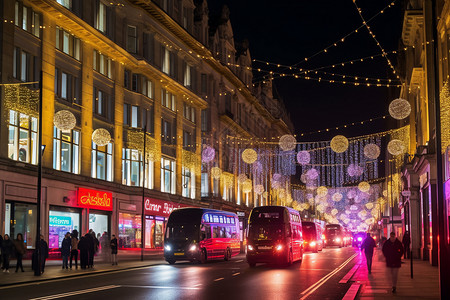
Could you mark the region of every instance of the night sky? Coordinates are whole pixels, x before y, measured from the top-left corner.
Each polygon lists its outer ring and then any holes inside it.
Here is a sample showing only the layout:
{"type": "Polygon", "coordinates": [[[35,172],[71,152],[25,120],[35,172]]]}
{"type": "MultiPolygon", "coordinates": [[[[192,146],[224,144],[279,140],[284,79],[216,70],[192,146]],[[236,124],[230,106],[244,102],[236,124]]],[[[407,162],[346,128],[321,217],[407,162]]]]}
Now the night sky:
{"type": "MultiPolygon", "coordinates": [[[[250,52],[252,59],[267,61],[284,65],[296,65],[307,70],[373,55],[379,55],[381,52],[365,27],[349,36],[341,43],[305,62],[303,58],[311,56],[337,41],[360,26],[362,22],[352,0],[316,0],[312,1],[296,0],[252,0],[208,0],[211,15],[218,14],[225,3],[230,9],[230,17],[236,42],[247,38],[250,43],[250,52]]],[[[388,103],[399,96],[400,88],[353,86],[286,77],[273,80],[275,89],[291,114],[297,134],[305,133],[387,115],[388,103]]],[[[383,49],[387,52],[399,49],[402,26],[402,0],[396,0],[394,5],[368,23],[383,49]]],[[[342,67],[322,69],[324,71],[354,76],[397,79],[382,56],[342,67]]],[[[356,126],[351,126],[346,129],[306,135],[302,137],[298,136],[297,141],[310,141],[331,139],[335,134],[342,134],[349,137],[381,131],[395,126],[387,119],[356,126]]],[[[361,9],[363,17],[368,20],[393,1],[360,0],[356,2],[361,9]]],[[[255,61],[253,67],[280,72],[284,68],[269,67],[255,61]]],[[[396,66],[398,58],[396,54],[389,54],[392,65],[396,66]]],[[[261,79],[261,73],[254,72],[254,80],[261,79]]]]}

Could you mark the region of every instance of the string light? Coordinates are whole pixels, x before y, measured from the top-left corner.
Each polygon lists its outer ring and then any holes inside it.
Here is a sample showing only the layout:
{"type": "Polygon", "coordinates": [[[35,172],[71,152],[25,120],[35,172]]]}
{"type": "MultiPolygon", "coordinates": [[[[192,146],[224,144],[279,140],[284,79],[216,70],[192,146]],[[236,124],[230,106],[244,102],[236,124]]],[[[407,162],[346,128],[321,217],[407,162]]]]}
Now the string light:
{"type": "Polygon", "coordinates": [[[440,108],[441,124],[442,128],[441,132],[442,146],[441,150],[443,154],[446,152],[447,148],[450,144],[450,95],[448,79],[444,83],[444,84],[440,92],[440,108]]]}

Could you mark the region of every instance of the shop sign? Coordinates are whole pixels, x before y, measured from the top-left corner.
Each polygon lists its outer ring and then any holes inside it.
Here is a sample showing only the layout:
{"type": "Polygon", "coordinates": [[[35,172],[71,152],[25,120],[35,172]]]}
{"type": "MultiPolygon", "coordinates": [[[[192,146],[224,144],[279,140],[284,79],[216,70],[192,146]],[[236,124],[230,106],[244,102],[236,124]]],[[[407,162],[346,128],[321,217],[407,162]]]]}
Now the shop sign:
{"type": "Polygon", "coordinates": [[[52,226],[69,226],[72,224],[72,220],[71,217],[61,216],[50,216],[49,219],[49,225],[52,226]]]}
{"type": "Polygon", "coordinates": [[[78,193],[77,200],[78,207],[90,208],[95,209],[112,211],[112,193],[103,191],[99,191],[88,189],[82,188],[78,188],[78,193]]]}
{"type": "Polygon", "coordinates": [[[192,206],[181,204],[174,203],[170,201],[164,201],[156,199],[148,198],[146,198],[145,201],[144,205],[145,213],[148,214],[161,216],[168,217],[172,211],[178,208],[185,207],[192,207],[192,206]]]}
{"type": "Polygon", "coordinates": [[[245,217],[245,212],[241,211],[237,211],[237,216],[240,217],[245,217]]]}

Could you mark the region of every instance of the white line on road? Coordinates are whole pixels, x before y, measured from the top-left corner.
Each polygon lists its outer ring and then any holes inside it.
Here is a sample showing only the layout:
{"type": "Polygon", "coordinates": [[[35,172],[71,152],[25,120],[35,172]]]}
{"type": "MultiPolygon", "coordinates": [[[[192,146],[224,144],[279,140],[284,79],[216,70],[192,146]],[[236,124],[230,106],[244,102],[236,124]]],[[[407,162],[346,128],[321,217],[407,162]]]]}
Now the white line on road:
{"type": "Polygon", "coordinates": [[[213,281],[219,281],[225,279],[223,278],[218,278],[213,281]]]}
{"type": "Polygon", "coordinates": [[[89,289],[76,291],[58,294],[46,296],[35,298],[29,299],[32,300],[46,300],[55,299],[72,296],[89,293],[106,290],[121,287],[117,285],[108,285],[110,286],[106,286],[89,289]]]}
{"type": "Polygon", "coordinates": [[[120,285],[120,287],[134,288],[138,288],[157,289],[172,289],[191,290],[199,290],[199,288],[195,287],[182,287],[176,286],[178,287],[170,286],[151,286],[141,285],[143,286],[135,285],[120,285]]]}
{"type": "Polygon", "coordinates": [[[328,280],[337,273],[341,270],[359,254],[357,253],[356,253],[349,258],[347,260],[334,270],[326,275],[307,289],[300,294],[304,296],[300,298],[300,300],[304,300],[328,280]]]}
{"type": "Polygon", "coordinates": [[[236,263],[243,262],[245,260],[237,260],[236,263]]]}
{"type": "Polygon", "coordinates": [[[240,272],[239,272],[232,274],[232,276],[236,276],[240,274],[240,272]]]}

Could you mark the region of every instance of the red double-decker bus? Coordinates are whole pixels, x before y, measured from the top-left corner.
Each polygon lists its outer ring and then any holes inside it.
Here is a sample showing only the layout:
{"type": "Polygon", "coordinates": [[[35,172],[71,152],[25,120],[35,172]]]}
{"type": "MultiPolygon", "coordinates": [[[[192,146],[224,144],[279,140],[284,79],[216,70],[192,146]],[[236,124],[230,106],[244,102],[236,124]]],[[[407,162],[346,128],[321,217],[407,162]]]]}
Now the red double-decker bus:
{"type": "Polygon", "coordinates": [[[254,267],[258,263],[273,263],[290,265],[295,261],[303,259],[303,240],[301,219],[299,213],[294,209],[282,206],[261,206],[253,208],[249,218],[249,223],[247,239],[247,261],[250,267],[254,267]]]}
{"type": "Polygon", "coordinates": [[[175,210],[170,214],[166,228],[164,242],[164,255],[165,259],[169,264],[173,264],[177,261],[183,260],[187,260],[192,262],[197,261],[204,263],[209,260],[216,259],[230,260],[232,256],[238,255],[240,251],[240,242],[239,238],[240,234],[238,217],[235,213],[217,210],[198,208],[180,208],[175,210]]]}

